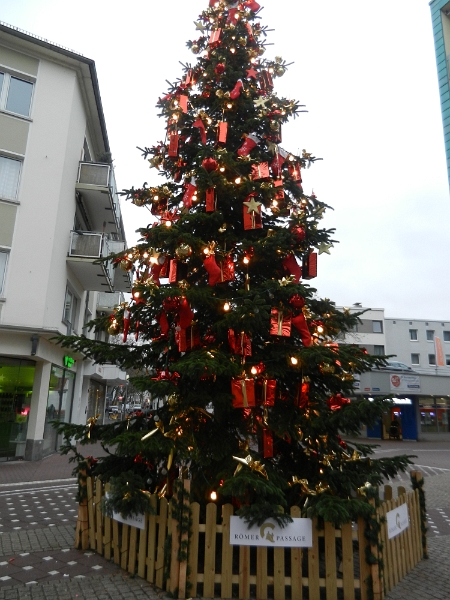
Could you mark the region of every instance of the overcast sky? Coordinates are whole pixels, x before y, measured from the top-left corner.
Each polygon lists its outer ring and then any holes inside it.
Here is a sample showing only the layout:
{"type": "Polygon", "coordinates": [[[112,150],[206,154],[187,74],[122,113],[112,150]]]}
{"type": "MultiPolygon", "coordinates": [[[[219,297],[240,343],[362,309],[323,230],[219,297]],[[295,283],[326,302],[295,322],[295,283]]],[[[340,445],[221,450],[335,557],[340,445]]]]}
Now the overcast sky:
{"type": "MultiPolygon", "coordinates": [[[[450,279],[448,275],[450,252],[450,206],[430,12],[427,0],[380,0],[373,2],[358,0],[265,0],[261,14],[263,23],[275,29],[268,40],[274,43],[265,56],[280,56],[294,63],[283,78],[275,80],[278,93],[305,103],[309,111],[283,128],[283,147],[295,153],[305,149],[324,159],[304,174],[304,188],[308,194],[312,189],[321,200],[334,207],[324,222],[326,227],[335,227],[338,243],[330,255],[319,256],[319,277],[312,281],[320,296],[330,298],[340,306],[360,302],[367,307],[385,308],[387,317],[420,318],[450,321],[450,279]]],[[[174,81],[182,72],[178,61],[195,61],[194,55],[186,49],[186,41],[197,37],[193,21],[208,4],[208,0],[129,0],[118,8],[107,0],[79,0],[70,3],[59,0],[1,0],[0,20],[70,48],[95,60],[119,189],[162,181],[140,156],[135,146],[149,146],[163,137],[164,121],[157,118],[156,98],[167,89],[166,79],[174,81]]],[[[148,211],[129,205],[123,207],[128,243],[136,242],[135,229],[148,223],[148,211]]]]}

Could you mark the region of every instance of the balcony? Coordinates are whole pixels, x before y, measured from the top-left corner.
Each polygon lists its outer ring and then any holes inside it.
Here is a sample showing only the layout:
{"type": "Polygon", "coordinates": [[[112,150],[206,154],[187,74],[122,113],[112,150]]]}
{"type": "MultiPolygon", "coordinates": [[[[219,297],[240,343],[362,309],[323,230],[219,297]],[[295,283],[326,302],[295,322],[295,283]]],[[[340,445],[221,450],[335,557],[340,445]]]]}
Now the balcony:
{"type": "Polygon", "coordinates": [[[80,200],[89,222],[90,228],[94,231],[103,231],[109,234],[118,234],[121,238],[121,214],[119,200],[116,187],[114,171],[111,165],[102,163],[81,162],[79,166],[76,190],[80,195],[80,200]]]}
{"type": "MultiPolygon", "coordinates": [[[[72,231],[68,256],[68,261],[72,270],[80,282],[86,290],[99,291],[113,291],[113,271],[111,263],[107,262],[98,262],[98,259],[109,256],[111,252],[107,235],[102,233],[75,231],[72,231]]],[[[122,249],[124,246],[124,242],[122,242],[122,249]]]]}
{"type": "MultiPolygon", "coordinates": [[[[122,270],[119,266],[113,270],[113,286],[115,291],[126,292],[131,293],[132,283],[132,278],[130,273],[122,270]]],[[[111,253],[116,254],[120,253],[125,249],[125,245],[123,241],[122,242],[113,240],[109,240],[108,245],[111,253]]]]}
{"type": "Polygon", "coordinates": [[[123,293],[118,291],[110,293],[106,292],[101,292],[98,294],[97,305],[97,312],[112,313],[115,307],[120,305],[125,299],[123,293]]]}

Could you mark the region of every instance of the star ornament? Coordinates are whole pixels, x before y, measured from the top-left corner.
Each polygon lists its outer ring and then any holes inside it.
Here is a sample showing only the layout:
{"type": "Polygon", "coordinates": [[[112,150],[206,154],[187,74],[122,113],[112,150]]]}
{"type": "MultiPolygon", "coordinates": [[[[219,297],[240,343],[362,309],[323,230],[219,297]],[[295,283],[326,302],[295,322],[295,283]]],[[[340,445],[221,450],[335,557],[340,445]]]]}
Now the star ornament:
{"type": "Polygon", "coordinates": [[[246,77],[248,78],[252,78],[257,79],[257,75],[258,75],[257,71],[252,67],[246,71],[246,77]]]}
{"type": "Polygon", "coordinates": [[[261,108],[265,106],[268,100],[268,98],[261,97],[257,99],[254,102],[255,107],[261,108]]]}
{"type": "Polygon", "coordinates": [[[327,244],[324,242],[322,242],[318,247],[319,251],[319,255],[320,255],[324,253],[330,255],[330,248],[334,247],[333,246],[333,244],[327,244]]]}
{"type": "Polygon", "coordinates": [[[206,28],[201,21],[195,22],[194,20],[195,27],[196,25],[196,30],[198,30],[202,32],[202,33],[204,32],[206,28]]]}
{"type": "Polygon", "coordinates": [[[248,211],[248,214],[255,213],[259,213],[259,209],[262,204],[261,202],[257,201],[253,198],[252,197],[250,201],[244,201],[243,205],[247,206],[248,211]]]}

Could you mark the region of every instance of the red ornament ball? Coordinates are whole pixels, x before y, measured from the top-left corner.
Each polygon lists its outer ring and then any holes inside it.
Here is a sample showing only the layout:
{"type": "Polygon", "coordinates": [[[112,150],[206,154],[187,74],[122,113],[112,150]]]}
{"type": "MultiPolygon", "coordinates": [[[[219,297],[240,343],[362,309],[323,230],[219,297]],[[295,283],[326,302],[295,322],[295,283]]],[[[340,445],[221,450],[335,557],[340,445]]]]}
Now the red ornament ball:
{"type": "Polygon", "coordinates": [[[224,63],[218,63],[215,68],[215,70],[216,74],[220,75],[224,73],[225,69],[226,68],[224,63]]]}
{"type": "Polygon", "coordinates": [[[218,163],[214,158],[208,157],[210,158],[205,158],[202,162],[202,166],[206,171],[210,172],[215,171],[218,167],[218,163]]]}

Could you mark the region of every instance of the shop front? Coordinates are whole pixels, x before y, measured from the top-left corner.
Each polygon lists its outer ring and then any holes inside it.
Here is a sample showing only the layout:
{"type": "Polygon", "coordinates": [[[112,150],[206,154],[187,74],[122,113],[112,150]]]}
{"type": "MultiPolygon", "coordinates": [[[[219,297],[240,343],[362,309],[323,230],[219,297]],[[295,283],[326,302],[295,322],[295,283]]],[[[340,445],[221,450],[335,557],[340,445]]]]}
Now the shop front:
{"type": "Polygon", "coordinates": [[[55,429],[52,424],[52,421],[59,421],[67,423],[71,421],[72,406],[75,380],[75,374],[69,370],[52,364],[50,378],[45,418],[43,438],[43,457],[58,451],[61,441],[55,429]]]}
{"type": "Polygon", "coordinates": [[[36,367],[35,362],[30,360],[0,356],[0,461],[10,460],[23,457],[25,452],[30,406],[36,367]]]}

